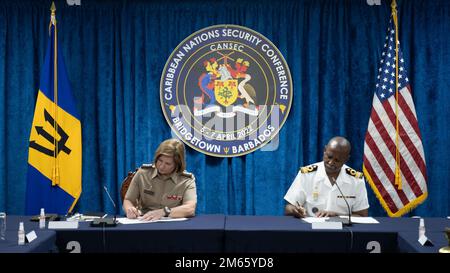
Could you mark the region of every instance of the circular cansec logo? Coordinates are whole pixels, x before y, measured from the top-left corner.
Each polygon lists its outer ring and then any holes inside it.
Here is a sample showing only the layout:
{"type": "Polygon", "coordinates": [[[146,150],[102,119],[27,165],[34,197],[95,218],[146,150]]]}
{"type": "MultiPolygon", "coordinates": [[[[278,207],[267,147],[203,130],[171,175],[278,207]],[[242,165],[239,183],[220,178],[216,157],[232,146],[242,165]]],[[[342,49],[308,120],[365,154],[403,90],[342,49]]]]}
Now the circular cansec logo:
{"type": "Polygon", "coordinates": [[[264,146],[278,134],[289,113],[293,96],[291,75],[286,62],[276,47],[265,37],[251,29],[235,25],[216,25],[201,30],[191,35],[177,46],[166,63],[161,79],[160,90],[161,106],[165,117],[172,129],[183,142],[200,152],[216,157],[230,157],[242,155],[252,152],[264,146]]]}

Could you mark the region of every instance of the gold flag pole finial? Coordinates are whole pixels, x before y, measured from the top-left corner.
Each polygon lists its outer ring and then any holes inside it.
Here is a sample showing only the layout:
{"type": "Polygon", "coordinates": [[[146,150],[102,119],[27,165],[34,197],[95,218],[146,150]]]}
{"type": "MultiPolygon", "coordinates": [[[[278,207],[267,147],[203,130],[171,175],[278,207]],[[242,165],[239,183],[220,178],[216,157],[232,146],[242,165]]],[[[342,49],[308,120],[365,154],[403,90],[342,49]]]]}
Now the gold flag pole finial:
{"type": "Polygon", "coordinates": [[[54,2],[53,1],[50,9],[51,13],[51,24],[56,25],[56,7],[54,2]]]}
{"type": "Polygon", "coordinates": [[[394,0],[391,2],[391,6],[392,10],[396,9],[397,5],[395,0],[394,0]]]}
{"type": "Polygon", "coordinates": [[[391,9],[394,22],[397,27],[397,7],[396,0],[392,0],[391,5],[391,9]]]}

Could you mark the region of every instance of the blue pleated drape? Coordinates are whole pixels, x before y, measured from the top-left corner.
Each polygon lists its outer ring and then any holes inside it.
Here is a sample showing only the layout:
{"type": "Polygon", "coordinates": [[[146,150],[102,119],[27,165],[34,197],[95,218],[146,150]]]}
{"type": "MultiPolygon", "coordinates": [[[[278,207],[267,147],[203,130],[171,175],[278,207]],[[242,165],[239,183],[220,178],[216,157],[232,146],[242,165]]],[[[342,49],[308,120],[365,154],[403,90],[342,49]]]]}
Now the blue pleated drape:
{"type": "MultiPolygon", "coordinates": [[[[335,135],[344,135],[354,144],[349,165],[358,170],[362,167],[363,147],[382,49],[390,15],[390,1],[382,1],[380,6],[368,5],[366,0],[344,1],[330,0],[279,1],[275,0],[181,1],[94,1],[81,1],[81,6],[70,6],[64,1],[56,1],[59,39],[82,124],[83,144],[83,190],[76,211],[114,211],[103,190],[103,185],[107,186],[119,206],[120,183],[128,171],[152,160],[154,151],[162,140],[171,137],[171,131],[162,114],[159,98],[159,84],[163,68],[172,50],[185,38],[199,29],[216,24],[236,24],[251,28],[270,39],[279,49],[289,65],[294,85],[294,97],[291,111],[273,151],[259,151],[236,158],[213,158],[187,148],[187,168],[197,177],[198,197],[197,214],[214,213],[256,215],[281,215],[284,207],[283,197],[301,166],[321,160],[323,148],[329,138],[335,135]]],[[[410,214],[425,216],[445,216],[450,214],[449,190],[450,160],[448,149],[449,134],[450,70],[450,1],[400,0],[398,4],[400,40],[413,92],[428,168],[428,200],[410,214]]],[[[24,210],[29,137],[48,31],[50,0],[0,0],[0,210],[12,214],[22,214],[24,210]]],[[[371,216],[386,215],[368,185],[371,216]]]]}

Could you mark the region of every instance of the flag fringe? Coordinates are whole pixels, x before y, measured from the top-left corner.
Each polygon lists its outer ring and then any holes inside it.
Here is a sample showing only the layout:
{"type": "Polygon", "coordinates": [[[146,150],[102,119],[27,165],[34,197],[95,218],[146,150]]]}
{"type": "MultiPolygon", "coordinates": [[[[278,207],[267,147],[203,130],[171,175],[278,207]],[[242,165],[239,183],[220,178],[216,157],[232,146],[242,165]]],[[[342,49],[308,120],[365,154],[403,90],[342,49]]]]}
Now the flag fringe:
{"type": "Polygon", "coordinates": [[[77,203],[81,195],[81,191],[82,193],[81,189],[76,195],[76,197],[73,202],[68,211],[68,213],[72,212],[73,209],[77,203]]]}
{"type": "Polygon", "coordinates": [[[364,165],[363,166],[363,172],[367,181],[368,181],[371,187],[377,198],[380,202],[382,206],[387,213],[389,217],[400,217],[414,209],[419,205],[423,203],[427,198],[428,196],[428,192],[425,192],[421,195],[396,212],[394,214],[389,208],[389,207],[381,195],[372,179],[364,165]]]}

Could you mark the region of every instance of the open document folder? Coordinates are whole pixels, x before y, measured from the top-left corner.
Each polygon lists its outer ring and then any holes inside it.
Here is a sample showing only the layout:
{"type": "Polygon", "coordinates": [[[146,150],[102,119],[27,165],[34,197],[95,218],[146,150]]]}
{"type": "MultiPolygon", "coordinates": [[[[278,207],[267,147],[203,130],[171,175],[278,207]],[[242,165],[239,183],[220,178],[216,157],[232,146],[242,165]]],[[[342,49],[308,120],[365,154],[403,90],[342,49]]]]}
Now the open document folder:
{"type": "Polygon", "coordinates": [[[117,221],[122,224],[141,224],[145,223],[164,222],[169,222],[184,221],[189,219],[187,218],[179,218],[163,217],[157,220],[149,221],[142,220],[142,217],[138,217],[137,219],[129,219],[125,217],[119,217],[121,218],[117,218],[117,221]]]}

